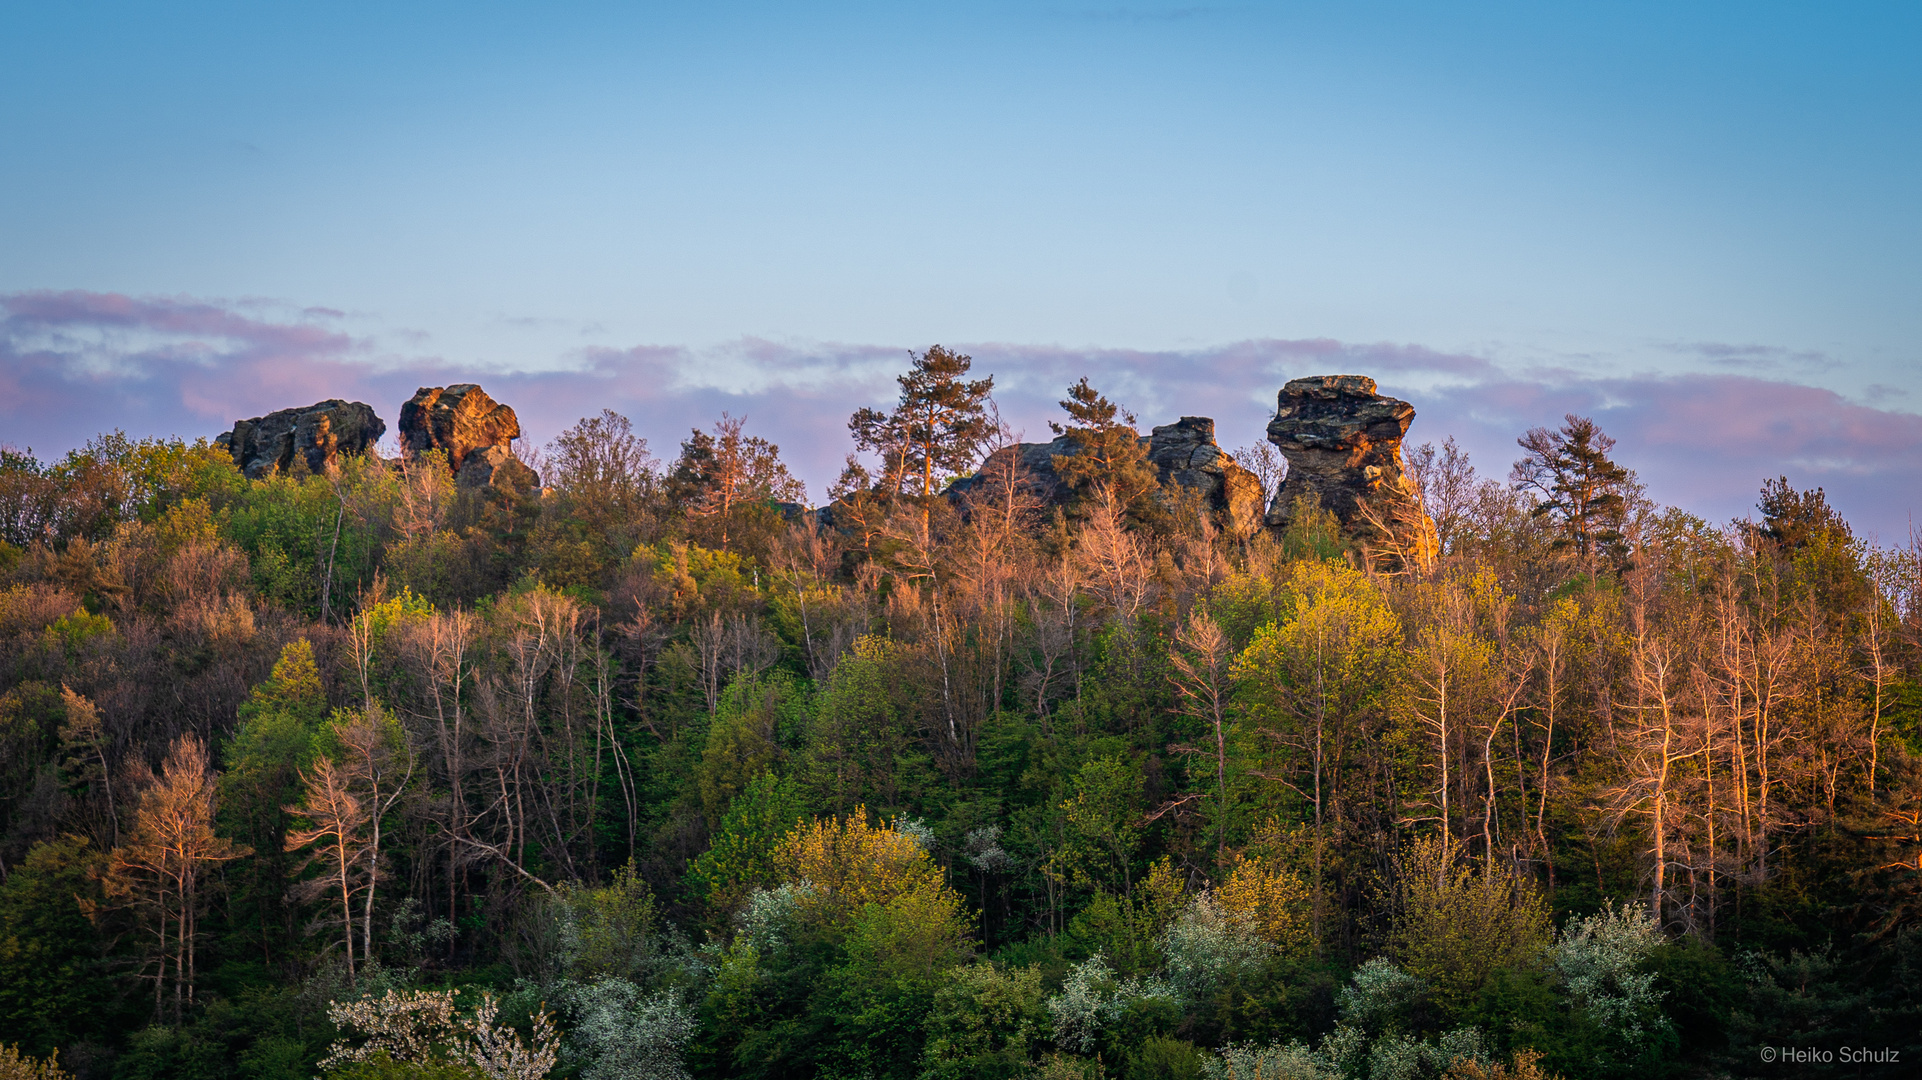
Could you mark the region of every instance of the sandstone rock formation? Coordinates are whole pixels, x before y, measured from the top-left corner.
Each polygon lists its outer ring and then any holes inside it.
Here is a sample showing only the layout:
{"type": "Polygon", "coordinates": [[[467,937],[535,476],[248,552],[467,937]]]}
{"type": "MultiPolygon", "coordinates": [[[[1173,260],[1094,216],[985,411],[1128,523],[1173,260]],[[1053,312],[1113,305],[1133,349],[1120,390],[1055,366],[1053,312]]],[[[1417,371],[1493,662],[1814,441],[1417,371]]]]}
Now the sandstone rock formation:
{"type": "Polygon", "coordinates": [[[1422,509],[1413,481],[1405,475],[1399,448],[1415,413],[1410,403],[1378,394],[1375,380],[1361,375],[1328,375],[1290,380],[1279,393],[1277,411],[1267,428],[1269,441],[1278,447],[1288,462],[1287,476],[1265,518],[1269,525],[1283,529],[1289,524],[1296,500],[1305,498],[1333,513],[1347,534],[1374,552],[1388,555],[1393,561],[1425,565],[1436,556],[1435,526],[1422,509]]]}
{"type": "Polygon", "coordinates": [[[244,475],[253,480],[292,470],[297,459],[312,473],[322,473],[344,453],[366,453],[386,431],[386,424],[364,403],[332,399],[301,408],[284,409],[259,417],[237,421],[233,429],[216,437],[214,444],[227,450],[244,475]]]}
{"type": "MultiPolygon", "coordinates": [[[[1216,445],[1213,420],[1205,417],[1183,417],[1175,423],[1157,427],[1141,440],[1164,488],[1178,485],[1198,492],[1217,515],[1221,526],[1239,533],[1249,533],[1260,521],[1262,491],[1258,480],[1216,445]]],[[[1011,454],[1019,461],[1021,483],[1028,496],[1048,506],[1066,504],[1072,493],[1054,467],[1054,457],[1075,454],[1075,444],[1065,435],[1046,443],[1019,443],[993,452],[981,465],[976,475],[955,481],[946,491],[951,499],[989,483],[988,477],[1001,475],[1011,454]]]]}
{"type": "Polygon", "coordinates": [[[1178,485],[1200,493],[1208,506],[1215,512],[1221,526],[1238,535],[1249,536],[1261,520],[1263,491],[1258,477],[1241,466],[1216,443],[1214,422],[1210,417],[1182,417],[1174,424],[1154,427],[1148,439],[1148,458],[1156,467],[1162,486],[1178,485]]]}
{"type": "Polygon", "coordinates": [[[975,475],[954,480],[944,492],[949,499],[957,499],[989,485],[991,476],[1005,478],[1010,456],[1018,462],[1017,477],[1023,493],[1029,498],[1048,506],[1066,504],[1070,495],[1069,487],[1053,467],[1053,456],[1074,454],[1077,449],[1065,434],[1048,443],[1018,443],[995,450],[984,459],[975,475]]]}
{"type": "Polygon", "coordinates": [[[433,450],[443,451],[460,487],[493,486],[527,490],[538,486],[538,475],[511,455],[510,443],[521,434],[514,409],[492,399],[477,384],[457,384],[446,387],[421,388],[400,410],[399,432],[405,454],[415,459],[433,450]]]}

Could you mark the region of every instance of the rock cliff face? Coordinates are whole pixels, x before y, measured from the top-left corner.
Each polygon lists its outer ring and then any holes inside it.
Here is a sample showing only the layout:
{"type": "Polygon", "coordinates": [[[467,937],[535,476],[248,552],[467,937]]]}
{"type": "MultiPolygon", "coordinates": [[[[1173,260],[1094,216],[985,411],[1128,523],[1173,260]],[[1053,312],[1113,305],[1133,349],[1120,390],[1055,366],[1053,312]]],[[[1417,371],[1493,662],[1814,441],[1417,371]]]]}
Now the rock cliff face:
{"type": "Polygon", "coordinates": [[[1290,380],[1279,393],[1277,412],[1267,427],[1268,439],[1278,447],[1288,462],[1287,476],[1265,518],[1270,526],[1286,528],[1297,499],[1305,498],[1332,512],[1349,535],[1375,550],[1391,552],[1398,560],[1425,563],[1435,555],[1434,526],[1422,510],[1411,479],[1405,476],[1399,448],[1416,413],[1410,403],[1378,394],[1374,379],[1353,375],[1328,375],[1290,380]]]}
{"type": "Polygon", "coordinates": [[[1183,417],[1173,424],[1154,427],[1148,439],[1148,458],[1155,466],[1164,489],[1175,484],[1198,492],[1215,512],[1221,526],[1238,535],[1250,535],[1261,521],[1262,486],[1256,476],[1238,464],[1216,444],[1214,420],[1203,417],[1183,417]]]}
{"type": "Polygon", "coordinates": [[[446,387],[422,388],[401,408],[398,424],[403,450],[414,459],[434,450],[443,451],[460,487],[494,486],[527,489],[538,486],[538,475],[514,458],[509,444],[521,434],[514,409],[492,399],[477,384],[457,384],[446,387]]]}
{"type": "Polygon", "coordinates": [[[344,453],[367,453],[386,431],[386,424],[364,403],[333,399],[305,407],[280,410],[261,417],[237,421],[233,429],[216,437],[214,444],[227,450],[247,478],[257,480],[292,469],[297,458],[313,473],[322,473],[344,453]]]}

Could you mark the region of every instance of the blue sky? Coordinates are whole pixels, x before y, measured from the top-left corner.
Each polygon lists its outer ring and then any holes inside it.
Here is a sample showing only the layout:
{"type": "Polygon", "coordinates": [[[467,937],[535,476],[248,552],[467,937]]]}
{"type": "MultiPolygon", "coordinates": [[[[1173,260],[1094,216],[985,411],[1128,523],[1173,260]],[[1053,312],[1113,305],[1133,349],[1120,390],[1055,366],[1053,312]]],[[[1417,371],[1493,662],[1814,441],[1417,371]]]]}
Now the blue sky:
{"type": "Polygon", "coordinates": [[[1416,440],[1458,434],[1487,472],[1504,472],[1517,434],[1573,408],[1596,413],[1657,496],[1717,518],[1741,513],[1767,474],[1824,486],[1856,521],[1893,540],[1922,494],[1922,63],[1922,7],[1889,4],[621,5],[12,5],[0,7],[0,440],[58,453],[105,426],[142,434],[212,434],[243,414],[362,392],[390,422],[411,383],[469,377],[517,389],[533,440],[609,403],[633,413],[660,452],[726,407],[781,439],[818,495],[847,447],[845,413],[884,400],[907,348],[961,344],[1002,381],[1011,417],[1037,434],[1066,379],[1086,372],[1153,423],[1212,410],[1229,444],[1254,442],[1280,380],[1341,361],[1418,405],[1416,440]]]}

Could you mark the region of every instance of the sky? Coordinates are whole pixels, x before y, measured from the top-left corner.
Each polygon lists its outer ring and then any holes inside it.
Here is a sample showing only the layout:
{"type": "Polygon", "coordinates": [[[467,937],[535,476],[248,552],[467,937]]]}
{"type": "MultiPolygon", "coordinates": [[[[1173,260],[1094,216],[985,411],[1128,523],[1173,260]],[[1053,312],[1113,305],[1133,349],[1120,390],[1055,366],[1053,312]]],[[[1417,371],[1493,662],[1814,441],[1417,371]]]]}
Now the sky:
{"type": "Polygon", "coordinates": [[[727,410],[777,442],[819,500],[848,450],[847,413],[888,402],[910,351],[938,343],[972,354],[1013,425],[1041,439],[1066,384],[1085,374],[1149,425],[1211,414],[1228,448],[1257,442],[1282,381],[1306,374],[1361,372],[1417,407],[1412,443],[1456,437],[1485,475],[1505,476],[1521,432],[1577,412],[1597,418],[1654,497],[1719,521],[1749,513],[1764,477],[1821,487],[1863,533],[1906,542],[1922,486],[1922,9],[1912,4],[749,4],[0,4],[0,441],[52,458],[113,427],[137,436],[211,436],[244,417],[333,397],[368,401],[390,424],[414,387],[474,380],[518,410],[535,445],[602,407],[628,414],[659,455],[727,410]]]}

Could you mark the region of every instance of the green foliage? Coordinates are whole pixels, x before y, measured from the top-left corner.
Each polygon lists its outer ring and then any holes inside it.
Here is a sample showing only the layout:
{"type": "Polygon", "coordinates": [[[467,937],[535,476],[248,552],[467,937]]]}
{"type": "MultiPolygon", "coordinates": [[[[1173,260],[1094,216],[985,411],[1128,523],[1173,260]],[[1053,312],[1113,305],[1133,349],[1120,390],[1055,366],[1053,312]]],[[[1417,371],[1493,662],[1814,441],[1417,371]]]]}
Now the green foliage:
{"type": "Polygon", "coordinates": [[[278,476],[248,487],[230,511],[226,533],[248,555],[256,587],[265,596],[313,616],[319,613],[322,574],[334,523],[341,505],[323,479],[309,477],[304,483],[278,476]]]}
{"type": "Polygon", "coordinates": [[[1656,988],[1657,974],[1645,968],[1645,962],[1664,941],[1647,913],[1624,906],[1618,910],[1607,910],[1585,918],[1571,920],[1551,949],[1549,961],[1569,997],[1593,1025],[1610,1035],[1631,1058],[1637,1052],[1659,1044],[1670,1031],[1660,1008],[1662,993],[1656,988]]]}
{"type": "Polygon", "coordinates": [[[324,742],[328,704],[310,640],[303,638],[285,645],[270,674],[239,707],[239,724],[221,749],[218,808],[224,834],[235,836],[253,848],[257,856],[236,867],[234,899],[247,935],[269,955],[291,948],[286,895],[294,875],[295,862],[284,844],[292,824],[284,808],[300,800],[302,770],[309,768],[324,742]]]}
{"type": "Polygon", "coordinates": [[[1068,388],[1068,397],[1059,403],[1071,421],[1065,425],[1049,422],[1056,434],[1066,437],[1072,453],[1054,455],[1052,462],[1056,473],[1070,486],[1083,506],[1104,501],[1132,514],[1150,514],[1154,511],[1145,495],[1157,489],[1156,473],[1135,430],[1136,417],[1104,398],[1084,377],[1068,388]]]}
{"type": "Polygon", "coordinates": [[[847,933],[846,948],[851,966],[864,977],[872,976],[920,985],[972,955],[970,920],[953,893],[945,889],[918,888],[879,904],[866,904],[847,933]]]}
{"type": "Polygon", "coordinates": [[[116,1069],[129,1068],[151,1076],[207,1075],[244,1077],[253,1080],[311,1080],[330,1028],[320,1010],[291,987],[251,987],[226,998],[214,997],[191,1023],[173,1029],[151,1028],[136,1037],[132,1054],[116,1062],[116,1069]]]}
{"type": "Polygon", "coordinates": [[[82,612],[78,612],[57,618],[45,631],[45,639],[50,650],[62,652],[70,656],[79,656],[90,642],[110,636],[113,632],[113,624],[107,616],[82,612]]]}
{"type": "Polygon", "coordinates": [[[567,951],[566,973],[570,978],[586,982],[605,977],[640,979],[654,974],[660,958],[660,918],[653,894],[632,863],[616,869],[608,885],[588,888],[568,887],[558,900],[568,924],[562,945],[567,951]]]}
{"type": "MultiPolygon", "coordinates": [[[[223,534],[247,555],[257,590],[265,597],[310,617],[350,610],[356,597],[373,584],[390,535],[394,505],[399,495],[397,478],[378,462],[352,456],[342,461],[339,476],[278,475],[240,487],[226,505],[223,534]]],[[[304,462],[295,471],[304,474],[304,462]]]]}
{"type": "Polygon", "coordinates": [[[1747,952],[1735,960],[1745,990],[1731,1019],[1730,1059],[1754,1062],[1761,1046],[1823,1047],[1874,1044],[1863,1037],[1874,1018],[1870,988],[1852,978],[1847,964],[1828,948],[1813,952],[1795,951],[1783,956],[1747,952]]]}
{"type": "Polygon", "coordinates": [[[1059,992],[1046,1002],[1053,1021],[1055,1043],[1063,1048],[1082,1053],[1093,1051],[1105,1044],[1126,1046],[1145,1027],[1151,1034],[1172,1026],[1169,1021],[1179,1016],[1175,989],[1157,978],[1119,978],[1102,954],[1097,954],[1068,971],[1059,992]]]}
{"type": "Polygon", "coordinates": [[[808,701],[791,676],[778,671],[761,678],[741,678],[729,685],[721,696],[719,708],[710,726],[695,784],[711,831],[718,832],[731,803],[758,777],[766,773],[786,756],[779,738],[784,728],[791,729],[805,723],[808,701]]]}
{"type": "Polygon", "coordinates": [[[1691,937],[1658,945],[1642,963],[1643,969],[1655,975],[1654,991],[1660,995],[1664,1015],[1673,1026],[1680,1046],[1692,1052],[1715,1051],[1726,1045],[1728,1025],[1743,988],[1737,970],[1713,944],[1691,937]]]}
{"type": "Polygon", "coordinates": [[[1135,855],[1140,842],[1140,778],[1138,769],[1118,754],[1089,761],[1081,767],[1073,782],[1073,793],[1062,805],[1070,840],[1059,858],[1065,879],[1072,885],[1128,893],[1132,888],[1135,855]]]}
{"type": "Polygon", "coordinates": [[[949,970],[946,983],[935,992],[927,1023],[928,1040],[924,1054],[922,1076],[929,1080],[1010,1078],[1024,1074],[1038,1049],[1047,1042],[1052,1031],[1038,967],[1006,969],[985,960],[949,970]]]}
{"type": "Polygon", "coordinates": [[[798,786],[793,781],[765,771],[753,779],[729,804],[712,844],[694,862],[688,874],[695,887],[717,917],[731,914],[745,901],[748,891],[777,884],[774,854],[777,844],[808,814],[798,786]]]}
{"type": "Polygon", "coordinates": [[[194,1028],[176,1028],[155,1025],[135,1032],[129,1041],[128,1049],[114,1061],[112,1080],[224,1080],[234,1074],[233,1065],[221,1043],[202,1037],[194,1028]]]}
{"type": "Polygon", "coordinates": [[[1155,1036],[1143,1040],[1128,1057],[1127,1064],[1121,1074],[1126,1080],[1201,1080],[1204,1062],[1202,1056],[1192,1043],[1174,1038],[1155,1036]]]}
{"type": "Polygon", "coordinates": [[[883,813],[896,813],[929,796],[935,783],[929,754],[915,737],[915,703],[909,691],[905,650],[879,637],[861,636],[835,666],[817,700],[798,773],[813,803],[830,812],[846,813],[857,805],[868,805],[883,813]]]}
{"type": "Polygon", "coordinates": [[[1248,647],[1258,630],[1281,619],[1285,612],[1282,595],[1272,580],[1264,574],[1237,571],[1230,574],[1212,590],[1208,598],[1207,611],[1228,637],[1231,649],[1237,653],[1248,647]]]}
{"type": "Polygon", "coordinates": [[[924,1022],[948,971],[972,958],[973,925],[957,894],[943,883],[940,872],[912,833],[874,826],[859,807],[849,818],[806,822],[781,841],[775,862],[784,887],[750,892],[738,933],[725,951],[704,1007],[704,1039],[693,1056],[733,1074],[763,1075],[813,1062],[810,1067],[836,1074],[916,1075],[927,1038],[924,1022]],[[832,1038],[802,1037],[802,1032],[834,1033],[832,1038]]]}
{"type": "Polygon", "coordinates": [[[1283,557],[1292,562],[1308,561],[1328,562],[1341,560],[1349,548],[1339,520],[1317,500],[1307,496],[1297,496],[1290,508],[1289,522],[1280,539],[1283,557]]]}
{"type": "Polygon", "coordinates": [[[1561,429],[1532,428],[1519,442],[1527,455],[1514,466],[1513,478],[1518,489],[1535,493],[1534,517],[1553,520],[1561,534],[1558,543],[1570,547],[1591,573],[1599,556],[1619,565],[1627,556],[1625,528],[1631,495],[1637,487],[1632,473],[1607,456],[1616,443],[1589,418],[1568,414],[1561,429]]]}
{"type": "Polygon", "coordinates": [[[1533,884],[1501,868],[1477,868],[1437,839],[1418,842],[1400,864],[1397,883],[1399,904],[1392,939],[1392,953],[1414,977],[1429,985],[1436,1003],[1445,1015],[1456,1015],[1467,1008],[1494,971],[1538,965],[1551,939],[1547,910],[1533,884]]]}
{"type": "MultiPolygon", "coordinates": [[[[874,416],[883,476],[816,517],[771,502],[798,494],[773,448],[727,418],[660,477],[631,425],[613,413],[582,421],[550,447],[545,494],[455,486],[444,459],[365,460],[248,483],[208,448],[106,437],[50,466],[1,450],[0,657],[0,1030],[84,1076],[307,1079],[335,1033],[327,1016],[395,988],[439,1000],[458,986],[492,993],[510,1027],[531,1037],[547,1001],[565,1020],[557,1077],[1135,1077],[1602,1078],[1751,1072],[1763,1040],[1908,1046],[1922,1023],[1921,675],[1907,617],[1922,571],[1913,552],[1869,549],[1814,492],[1766,484],[1760,526],[1728,528],[1645,502],[1594,431],[1549,437],[1544,512],[1448,457],[1447,560],[1433,572],[1381,576],[1358,567],[1333,514],[1304,503],[1281,534],[1211,535],[1191,494],[1160,489],[1128,415],[1082,380],[1070,391],[1059,472],[1075,488],[1072,507],[908,502],[966,467],[981,400],[961,358],[933,349],[902,382],[902,412],[874,416]],[[103,851],[127,847],[154,763],[183,731],[219,747],[215,830],[254,849],[121,907],[97,904],[103,851]],[[352,837],[321,935],[292,904],[287,813],[325,757],[352,837]],[[171,1026],[151,1028],[153,977],[181,985],[181,959],[156,967],[154,924],[196,935],[194,992],[171,1026]]],[[[337,1075],[479,1080],[432,1055],[341,1064],[337,1075]]]]}
{"type": "Polygon", "coordinates": [[[1208,1080],[1336,1080],[1340,1076],[1314,1055],[1308,1047],[1297,1041],[1292,1043],[1225,1045],[1218,1056],[1203,1060],[1200,1074],[1208,1080]]]}
{"type": "Polygon", "coordinates": [[[1211,894],[1204,893],[1194,898],[1169,925],[1160,944],[1167,961],[1167,978],[1188,1003],[1211,999],[1222,983],[1256,971],[1276,954],[1276,946],[1263,937],[1256,922],[1222,909],[1211,894]]]}
{"type": "Polygon", "coordinates": [[[698,1022],[693,1009],[683,1002],[678,988],[647,995],[626,979],[607,977],[568,990],[568,1009],[575,1020],[569,1033],[570,1054],[579,1063],[582,1080],[683,1080],[687,1075],[682,1063],[683,1050],[694,1036],[698,1022]]]}
{"type": "Polygon", "coordinates": [[[902,391],[894,411],[885,414],[869,407],[857,410],[848,425],[859,449],[876,454],[881,462],[882,490],[891,495],[912,494],[925,499],[934,496],[948,480],[972,470],[980,448],[993,432],[985,405],[994,379],[966,380],[972,358],[952,352],[937,344],[921,354],[912,354],[911,370],[896,379],[902,391]]]}
{"type": "Polygon", "coordinates": [[[48,765],[58,744],[58,733],[65,716],[65,703],[58,687],[39,680],[28,680],[0,693],[0,837],[12,833],[16,816],[28,810],[32,793],[46,776],[48,765]]]}
{"type": "Polygon", "coordinates": [[[34,846],[23,862],[13,867],[0,887],[0,1029],[21,1042],[29,1053],[44,1055],[75,1042],[104,1036],[119,1017],[118,998],[92,927],[81,909],[81,902],[99,899],[98,875],[104,859],[87,841],[70,836],[34,846]]]}
{"type": "Polygon", "coordinates": [[[702,607],[728,609],[745,601],[753,592],[753,579],[758,570],[751,558],[739,552],[704,547],[696,543],[664,541],[653,545],[636,548],[631,557],[631,564],[669,594],[672,614],[678,619],[702,607]]]}

